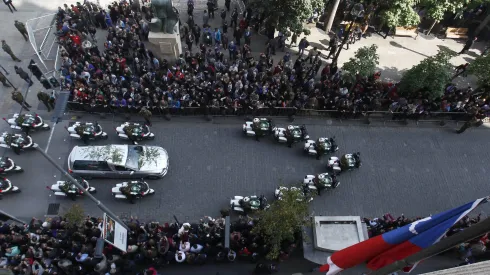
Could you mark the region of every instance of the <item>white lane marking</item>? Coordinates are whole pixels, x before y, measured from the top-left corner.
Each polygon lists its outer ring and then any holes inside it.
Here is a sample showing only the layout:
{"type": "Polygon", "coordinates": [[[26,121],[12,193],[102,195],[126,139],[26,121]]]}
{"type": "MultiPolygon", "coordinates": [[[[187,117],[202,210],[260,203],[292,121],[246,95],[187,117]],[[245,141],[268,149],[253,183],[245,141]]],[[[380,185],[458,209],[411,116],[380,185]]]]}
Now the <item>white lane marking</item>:
{"type": "Polygon", "coordinates": [[[57,124],[58,123],[54,123],[51,130],[50,136],[49,136],[45,151],[45,153],[48,153],[48,151],[52,138],[55,128],[57,124]]]}

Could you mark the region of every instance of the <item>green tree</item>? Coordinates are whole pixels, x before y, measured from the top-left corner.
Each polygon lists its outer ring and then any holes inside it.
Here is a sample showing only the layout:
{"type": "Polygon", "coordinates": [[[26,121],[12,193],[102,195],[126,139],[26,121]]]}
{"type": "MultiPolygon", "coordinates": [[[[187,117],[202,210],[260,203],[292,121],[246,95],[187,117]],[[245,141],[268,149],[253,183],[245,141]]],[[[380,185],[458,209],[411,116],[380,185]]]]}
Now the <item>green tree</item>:
{"type": "Polygon", "coordinates": [[[407,97],[414,96],[421,92],[424,97],[434,99],[440,97],[444,92],[444,88],[451,80],[453,70],[453,66],[450,62],[450,59],[457,54],[456,53],[442,48],[435,56],[428,57],[407,71],[403,76],[399,85],[400,94],[407,97]]]}
{"type": "Polygon", "coordinates": [[[275,26],[277,30],[286,33],[288,30],[297,33],[304,32],[303,24],[312,14],[315,9],[323,12],[325,3],[323,0],[249,0],[249,6],[259,14],[265,16],[264,21],[266,24],[275,26]]]}
{"type": "Polygon", "coordinates": [[[368,77],[374,74],[379,63],[379,56],[377,53],[377,45],[374,44],[369,47],[365,46],[358,49],[354,55],[354,57],[351,57],[347,62],[343,64],[343,74],[351,83],[355,83],[357,76],[364,77],[368,77]]]}
{"type": "Polygon", "coordinates": [[[420,18],[414,9],[415,5],[420,1],[416,0],[394,0],[388,2],[385,9],[381,12],[381,17],[384,24],[391,28],[400,27],[410,27],[418,25],[420,22],[420,18]]]}
{"type": "Polygon", "coordinates": [[[81,224],[85,219],[85,212],[83,208],[83,207],[78,204],[74,204],[65,212],[64,217],[67,221],[70,226],[77,226],[81,224]]]}
{"type": "Polygon", "coordinates": [[[477,77],[478,83],[481,86],[490,87],[490,54],[486,54],[488,55],[481,56],[477,58],[470,64],[468,69],[468,73],[471,74],[475,75],[477,77]]]}
{"type": "Polygon", "coordinates": [[[268,259],[277,259],[281,250],[281,245],[285,241],[295,241],[295,233],[302,232],[302,228],[309,223],[309,213],[308,209],[309,203],[309,199],[298,200],[298,198],[302,196],[302,189],[300,188],[296,190],[283,191],[283,196],[281,200],[274,201],[269,209],[258,213],[258,223],[254,226],[253,233],[262,236],[270,250],[267,256],[268,259]]]}

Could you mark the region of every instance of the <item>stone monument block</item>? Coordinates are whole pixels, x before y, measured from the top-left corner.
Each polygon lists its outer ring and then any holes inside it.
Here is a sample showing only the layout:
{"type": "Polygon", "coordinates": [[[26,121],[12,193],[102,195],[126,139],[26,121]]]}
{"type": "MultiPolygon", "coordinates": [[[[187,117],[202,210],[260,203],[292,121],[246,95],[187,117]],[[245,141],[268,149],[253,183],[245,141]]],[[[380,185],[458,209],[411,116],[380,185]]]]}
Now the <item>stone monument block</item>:
{"type": "Polygon", "coordinates": [[[166,59],[169,61],[175,61],[179,56],[182,52],[182,44],[179,33],[175,33],[171,34],[159,32],[150,32],[148,38],[149,42],[147,46],[155,55],[162,59],[166,59]]]}

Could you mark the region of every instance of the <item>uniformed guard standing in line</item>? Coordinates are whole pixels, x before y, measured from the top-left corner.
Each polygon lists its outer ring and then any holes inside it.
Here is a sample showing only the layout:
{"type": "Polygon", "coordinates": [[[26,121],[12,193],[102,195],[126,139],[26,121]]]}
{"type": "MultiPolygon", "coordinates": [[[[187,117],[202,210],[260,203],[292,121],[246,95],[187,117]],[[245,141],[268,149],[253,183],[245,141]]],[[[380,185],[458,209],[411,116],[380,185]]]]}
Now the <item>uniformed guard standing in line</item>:
{"type": "Polygon", "coordinates": [[[27,42],[29,40],[28,35],[28,33],[26,27],[24,23],[20,22],[17,20],[15,20],[14,24],[15,26],[23,36],[27,42]]]}
{"type": "Polygon", "coordinates": [[[1,40],[2,44],[2,49],[8,54],[9,54],[14,61],[21,62],[21,60],[17,58],[13,52],[12,51],[10,47],[6,42],[5,40],[1,40]]]}
{"type": "Polygon", "coordinates": [[[145,119],[146,123],[150,126],[152,125],[150,120],[152,115],[151,111],[150,111],[145,107],[144,107],[140,110],[139,114],[145,119]]]}
{"type": "Polygon", "coordinates": [[[50,100],[50,96],[46,93],[42,91],[40,91],[37,93],[37,97],[47,108],[49,113],[53,108],[54,110],[54,105],[52,104],[50,100]]]}
{"type": "Polygon", "coordinates": [[[28,111],[31,111],[28,109],[32,107],[25,101],[23,96],[22,93],[16,90],[15,89],[12,93],[12,99],[21,105],[22,107],[28,111]]]}
{"type": "Polygon", "coordinates": [[[5,87],[12,87],[12,86],[8,84],[7,79],[4,74],[0,72],[0,81],[3,85],[5,87]]]}

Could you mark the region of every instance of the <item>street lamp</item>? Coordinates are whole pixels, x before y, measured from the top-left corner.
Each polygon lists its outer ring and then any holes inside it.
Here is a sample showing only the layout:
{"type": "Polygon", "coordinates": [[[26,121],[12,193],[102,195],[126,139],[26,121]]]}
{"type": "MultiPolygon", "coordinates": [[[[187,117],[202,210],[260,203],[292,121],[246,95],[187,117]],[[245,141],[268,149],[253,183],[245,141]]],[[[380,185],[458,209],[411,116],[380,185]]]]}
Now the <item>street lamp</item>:
{"type": "Polygon", "coordinates": [[[339,56],[342,50],[350,35],[351,30],[354,23],[355,23],[356,19],[364,16],[364,8],[362,4],[361,3],[357,3],[352,5],[350,12],[349,12],[353,18],[352,22],[350,23],[348,27],[347,32],[344,33],[344,38],[340,46],[340,48],[334,57],[332,61],[332,63],[336,63],[339,56]]]}

